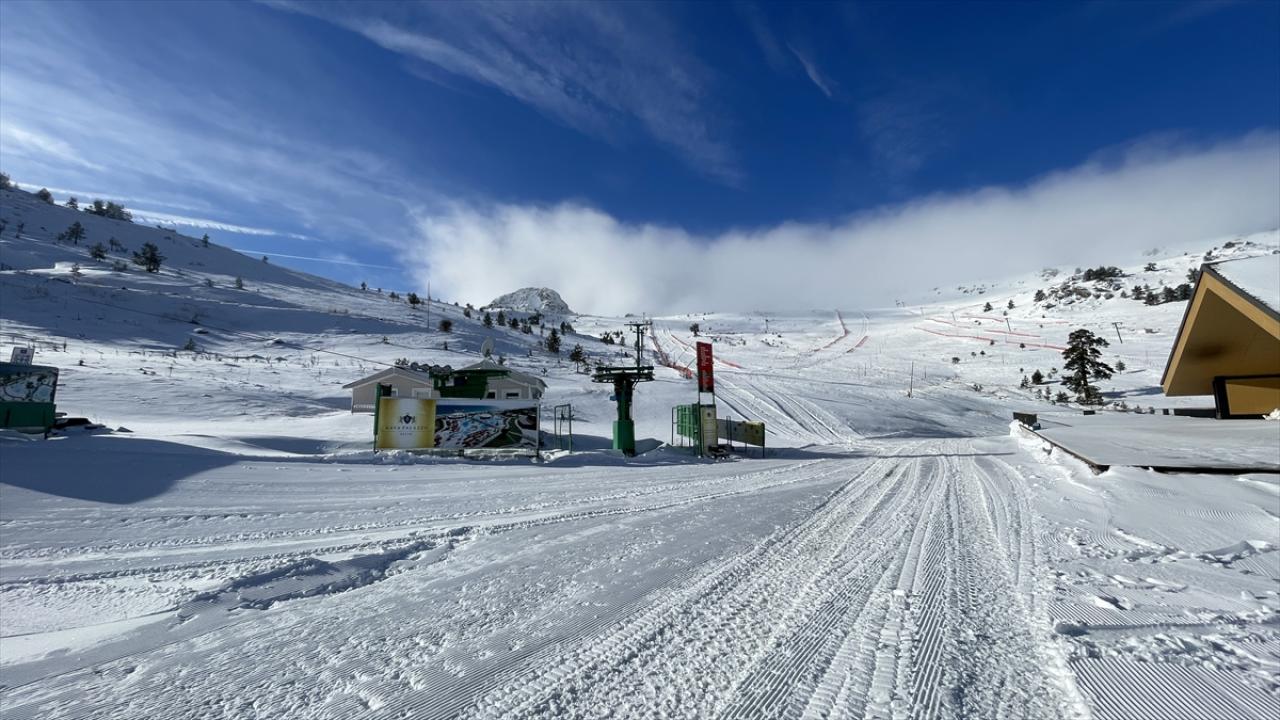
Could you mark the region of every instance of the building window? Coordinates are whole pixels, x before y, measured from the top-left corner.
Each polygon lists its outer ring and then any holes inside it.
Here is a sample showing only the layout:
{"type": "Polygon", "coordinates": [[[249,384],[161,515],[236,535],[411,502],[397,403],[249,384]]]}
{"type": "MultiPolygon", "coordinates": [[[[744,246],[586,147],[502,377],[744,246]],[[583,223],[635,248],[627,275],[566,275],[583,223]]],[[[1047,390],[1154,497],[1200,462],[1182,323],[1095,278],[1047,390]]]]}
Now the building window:
{"type": "Polygon", "coordinates": [[[506,391],[505,396],[506,399],[520,399],[520,392],[516,391],[506,391]]]}
{"type": "Polygon", "coordinates": [[[486,399],[496,399],[496,392],[494,391],[488,391],[486,394],[486,399]]]}

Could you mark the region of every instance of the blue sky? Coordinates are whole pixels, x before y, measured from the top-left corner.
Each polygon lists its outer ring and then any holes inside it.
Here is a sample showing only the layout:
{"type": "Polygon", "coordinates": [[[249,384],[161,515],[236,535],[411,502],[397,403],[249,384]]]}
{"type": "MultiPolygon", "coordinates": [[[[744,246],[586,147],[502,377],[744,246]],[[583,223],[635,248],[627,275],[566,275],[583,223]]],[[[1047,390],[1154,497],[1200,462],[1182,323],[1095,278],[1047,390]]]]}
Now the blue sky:
{"type": "MultiPolygon", "coordinates": [[[[56,194],[116,198],[146,216],[238,248],[281,255],[280,262],[354,283],[422,289],[431,278],[447,297],[482,303],[509,284],[566,284],[578,276],[536,265],[516,271],[488,272],[501,257],[549,251],[597,256],[572,265],[572,273],[607,273],[636,247],[701,263],[735,248],[767,258],[805,246],[828,251],[889,217],[905,222],[887,235],[904,252],[943,242],[945,216],[918,237],[904,231],[925,212],[981,207],[995,194],[1017,200],[1001,217],[964,226],[959,236],[1013,235],[1096,210],[1085,187],[1063,198],[1062,182],[1110,181],[1110,198],[1134,192],[1137,210],[1186,205],[1208,184],[1247,192],[1246,204],[1199,205],[1176,225],[1212,235],[1268,229],[1280,219],[1279,201],[1267,198],[1280,156],[1280,3],[854,3],[850,4],[302,3],[29,3],[0,3],[0,168],[24,185],[49,186],[56,194]],[[1144,169],[1183,180],[1146,206],[1144,169]],[[1054,205],[1055,214],[1022,217],[1028,203],[1054,205]],[[1189,162],[1207,163],[1213,174],[1175,173],[1189,162]]],[[[579,293],[591,306],[610,305],[610,285],[579,293]]],[[[1117,218],[1143,228],[1150,215],[1117,218]]],[[[664,263],[650,262],[643,271],[662,276],[664,263]]],[[[689,295],[688,302],[716,302],[724,297],[689,295]]]]}

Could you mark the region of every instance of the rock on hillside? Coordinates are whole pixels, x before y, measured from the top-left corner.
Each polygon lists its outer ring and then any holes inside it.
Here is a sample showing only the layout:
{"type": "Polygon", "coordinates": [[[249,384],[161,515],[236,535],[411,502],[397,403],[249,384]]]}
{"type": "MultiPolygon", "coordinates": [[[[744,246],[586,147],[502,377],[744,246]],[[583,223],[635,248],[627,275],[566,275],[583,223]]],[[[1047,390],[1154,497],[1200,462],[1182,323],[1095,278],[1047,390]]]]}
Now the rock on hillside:
{"type": "Polygon", "coordinates": [[[538,288],[528,287],[500,296],[490,303],[487,307],[555,315],[569,315],[573,313],[566,303],[556,291],[548,288],[538,288]]]}

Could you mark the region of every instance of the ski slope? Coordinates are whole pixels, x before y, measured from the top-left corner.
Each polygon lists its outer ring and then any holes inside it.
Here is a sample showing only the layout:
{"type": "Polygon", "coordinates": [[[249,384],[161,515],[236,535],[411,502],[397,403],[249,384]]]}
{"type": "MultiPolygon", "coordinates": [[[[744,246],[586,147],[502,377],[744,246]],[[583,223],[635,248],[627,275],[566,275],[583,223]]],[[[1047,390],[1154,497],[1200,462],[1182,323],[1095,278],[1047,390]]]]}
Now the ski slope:
{"type": "MultiPolygon", "coordinates": [[[[655,318],[652,340],[675,366],[692,366],[695,340],[714,342],[719,414],[766,421],[771,454],[710,463],[668,446],[671,405],[694,401],[694,384],[671,366],[637,391],[636,416],[643,454],[627,460],[608,451],[610,391],[537,346],[538,335],[485,327],[446,301],[415,310],[373,290],[361,292],[157,229],[87,218],[88,243],[59,245],[53,238],[78,215],[4,191],[0,262],[0,339],[37,345],[37,361],[63,367],[58,407],[123,430],[32,440],[0,435],[0,710],[5,718],[1100,718],[1270,718],[1280,711],[1280,485],[1276,476],[1165,475],[1121,467],[1100,475],[1009,427],[1009,411],[1071,412],[1019,386],[1023,375],[1061,365],[1056,346],[1077,326],[1126,333],[1107,352],[1129,366],[1102,387],[1110,398],[1170,407],[1153,390],[1183,307],[1095,297],[1047,309],[1031,299],[1043,276],[986,283],[976,291],[924,292],[921,304],[783,314],[708,314],[655,318]],[[551,451],[543,462],[445,460],[371,451],[371,417],[351,414],[341,385],[401,358],[456,365],[472,362],[487,337],[510,364],[548,380],[547,404],[574,403],[575,452],[551,451]],[[157,275],[93,263],[85,247],[105,234],[134,249],[152,237],[170,258],[157,275]],[[451,334],[434,327],[441,315],[456,322],[451,334]]],[[[595,339],[630,319],[578,316],[566,341],[609,363],[627,363],[624,349],[595,339]]],[[[1205,250],[1161,254],[1156,272],[1126,267],[1137,282],[1178,281],[1205,250]]],[[[1266,232],[1227,252],[1269,254],[1280,239],[1266,232]]]]}

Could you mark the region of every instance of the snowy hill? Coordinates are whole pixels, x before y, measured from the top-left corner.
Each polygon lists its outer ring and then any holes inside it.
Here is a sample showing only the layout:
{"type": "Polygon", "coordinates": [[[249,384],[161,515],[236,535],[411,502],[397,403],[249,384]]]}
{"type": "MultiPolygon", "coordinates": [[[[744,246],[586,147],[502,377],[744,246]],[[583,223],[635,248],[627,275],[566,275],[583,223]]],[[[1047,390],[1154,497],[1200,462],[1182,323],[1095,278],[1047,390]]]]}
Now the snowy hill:
{"type": "Polygon", "coordinates": [[[572,310],[556,291],[549,288],[537,288],[527,287],[500,296],[489,303],[488,308],[514,310],[532,313],[540,313],[555,316],[564,316],[573,314],[572,310]]]}

